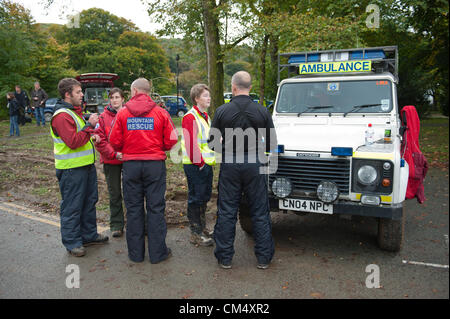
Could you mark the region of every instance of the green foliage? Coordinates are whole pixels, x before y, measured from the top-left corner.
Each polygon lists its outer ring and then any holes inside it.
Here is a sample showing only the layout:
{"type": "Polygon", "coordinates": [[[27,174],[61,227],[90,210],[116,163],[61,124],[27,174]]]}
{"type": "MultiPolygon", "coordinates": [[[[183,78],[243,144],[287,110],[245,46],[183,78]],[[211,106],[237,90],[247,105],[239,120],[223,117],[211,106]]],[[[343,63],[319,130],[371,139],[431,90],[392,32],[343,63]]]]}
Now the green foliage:
{"type": "MultiPolygon", "coordinates": [[[[129,21],[111,14],[101,9],[94,8],[85,10],[80,13],[79,27],[75,28],[63,27],[62,34],[57,35],[59,39],[68,45],[69,62],[79,73],[106,72],[116,73],[120,76],[117,85],[123,89],[127,89],[134,79],[144,77],[148,79],[159,77],[171,77],[164,51],[154,36],[139,31],[135,25],[129,21]]],[[[166,90],[172,84],[161,81],[159,89],[166,90]]]]}

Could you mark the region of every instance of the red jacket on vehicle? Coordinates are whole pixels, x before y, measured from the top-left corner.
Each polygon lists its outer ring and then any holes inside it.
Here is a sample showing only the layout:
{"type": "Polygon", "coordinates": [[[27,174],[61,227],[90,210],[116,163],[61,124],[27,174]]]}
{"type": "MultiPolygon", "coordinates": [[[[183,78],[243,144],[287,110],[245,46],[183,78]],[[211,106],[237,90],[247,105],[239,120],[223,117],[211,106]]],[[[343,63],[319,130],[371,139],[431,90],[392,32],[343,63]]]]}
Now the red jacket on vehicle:
{"type": "Polygon", "coordinates": [[[165,152],[171,149],[178,141],[178,134],[168,112],[159,107],[147,94],[140,93],[131,98],[118,113],[110,135],[109,141],[115,150],[123,153],[123,161],[136,160],[165,160],[166,156],[165,152]]]}
{"type": "Polygon", "coordinates": [[[100,154],[100,162],[103,163],[116,165],[124,163],[121,161],[116,159],[117,152],[114,149],[109,142],[109,137],[113,123],[114,123],[117,113],[109,104],[108,106],[100,116],[99,114],[99,119],[98,126],[95,130],[95,134],[99,135],[101,139],[95,146],[97,150],[100,154]]]}
{"type": "Polygon", "coordinates": [[[428,164],[426,159],[420,150],[419,143],[420,121],[416,110],[414,106],[404,106],[401,111],[402,122],[406,116],[406,123],[407,129],[404,135],[402,146],[402,154],[404,151],[404,158],[407,162],[409,166],[409,175],[406,196],[407,199],[411,199],[417,197],[417,202],[422,203],[426,200],[424,192],[424,187],[423,183],[428,170],[428,164]]]}

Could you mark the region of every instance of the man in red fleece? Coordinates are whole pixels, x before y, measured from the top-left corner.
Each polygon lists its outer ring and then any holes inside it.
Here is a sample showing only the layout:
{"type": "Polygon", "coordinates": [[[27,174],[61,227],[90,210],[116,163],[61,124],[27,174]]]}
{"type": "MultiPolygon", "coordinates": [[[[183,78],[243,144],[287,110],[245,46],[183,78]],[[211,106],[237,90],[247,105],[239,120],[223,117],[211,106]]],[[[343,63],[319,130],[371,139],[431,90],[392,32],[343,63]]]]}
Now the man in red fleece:
{"type": "Polygon", "coordinates": [[[165,165],[166,153],[178,142],[178,134],[169,114],[150,99],[150,85],[147,79],[139,78],[132,83],[131,88],[132,98],[117,115],[110,136],[110,143],[116,151],[122,153],[123,167],[123,187],[124,199],[127,210],[127,217],[126,234],[129,259],[134,262],[143,262],[145,254],[144,219],[145,218],[144,197],[146,204],[148,231],[148,248],[150,263],[158,263],[170,257],[171,251],[166,245],[165,241],[167,230],[164,213],[165,213],[166,169],[165,165]]]}
{"type": "Polygon", "coordinates": [[[96,214],[96,204],[98,200],[97,177],[95,165],[95,154],[94,147],[90,140],[93,129],[98,122],[98,114],[91,114],[87,124],[83,118],[81,107],[83,95],[81,85],[78,81],[72,78],[65,78],[58,83],[58,90],[61,96],[57,101],[51,123],[51,133],[53,140],[56,172],[62,197],[60,208],[61,222],[61,235],[64,246],[73,256],[80,257],[85,255],[85,246],[96,244],[102,244],[108,241],[108,236],[97,233],[96,214]]]}

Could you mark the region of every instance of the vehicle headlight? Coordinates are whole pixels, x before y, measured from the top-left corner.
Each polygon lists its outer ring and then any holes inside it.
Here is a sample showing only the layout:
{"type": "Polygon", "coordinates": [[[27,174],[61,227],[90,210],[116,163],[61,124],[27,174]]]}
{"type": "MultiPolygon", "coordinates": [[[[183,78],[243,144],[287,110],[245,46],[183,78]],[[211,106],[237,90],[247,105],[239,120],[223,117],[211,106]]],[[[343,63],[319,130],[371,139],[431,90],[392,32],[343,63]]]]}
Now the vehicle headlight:
{"type": "Polygon", "coordinates": [[[333,182],[325,181],[321,181],[317,188],[317,195],[320,200],[326,203],[330,203],[335,201],[338,198],[339,194],[339,190],[337,185],[333,182]]]}
{"type": "Polygon", "coordinates": [[[359,182],[365,185],[370,185],[374,183],[376,181],[377,177],[377,171],[373,166],[367,165],[363,165],[365,166],[360,167],[357,174],[359,182]]]}
{"type": "Polygon", "coordinates": [[[272,190],[274,194],[278,197],[283,198],[287,197],[291,192],[292,190],[292,184],[289,179],[281,177],[282,178],[276,178],[274,182],[272,184],[272,190]]]}

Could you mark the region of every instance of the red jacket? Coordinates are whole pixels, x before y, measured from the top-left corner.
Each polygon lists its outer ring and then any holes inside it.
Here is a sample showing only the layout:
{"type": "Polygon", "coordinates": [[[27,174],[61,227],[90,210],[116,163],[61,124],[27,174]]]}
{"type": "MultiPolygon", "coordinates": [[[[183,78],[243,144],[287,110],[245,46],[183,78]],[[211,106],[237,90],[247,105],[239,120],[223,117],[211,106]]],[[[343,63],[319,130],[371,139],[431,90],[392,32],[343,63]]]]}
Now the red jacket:
{"type": "MultiPolygon", "coordinates": [[[[194,115],[188,114],[183,117],[182,123],[183,133],[185,138],[188,137],[185,142],[186,147],[186,151],[191,162],[195,165],[202,167],[205,163],[200,150],[199,146],[197,142],[198,128],[194,115]],[[193,160],[195,159],[200,159],[200,162],[193,160]]],[[[203,113],[199,110],[197,106],[194,105],[193,107],[208,123],[208,116],[207,112],[203,113]]]]}
{"type": "Polygon", "coordinates": [[[111,130],[111,128],[115,120],[117,113],[110,105],[104,111],[99,117],[99,121],[98,126],[95,130],[95,133],[100,136],[101,140],[95,146],[97,150],[100,154],[100,162],[103,163],[117,165],[124,163],[121,161],[116,159],[117,152],[114,149],[109,142],[109,137],[111,130]]]}
{"type": "Polygon", "coordinates": [[[420,121],[416,110],[414,106],[404,106],[401,111],[401,117],[402,119],[406,118],[407,129],[404,135],[402,146],[402,154],[404,151],[404,158],[407,162],[409,166],[409,176],[406,194],[406,199],[411,199],[417,197],[417,202],[422,203],[426,200],[424,192],[424,187],[423,183],[428,170],[428,164],[419,147],[419,143],[420,121]]]}
{"type": "MultiPolygon", "coordinates": [[[[93,130],[88,124],[79,132],[77,132],[77,126],[73,119],[69,114],[65,113],[60,113],[52,118],[51,124],[53,131],[56,135],[60,136],[63,141],[68,147],[72,149],[76,149],[86,144],[90,139],[93,130]]],[[[78,106],[73,106],[59,99],[55,107],[55,111],[60,108],[64,107],[70,109],[83,118],[82,109],[78,106]]]]}
{"type": "Polygon", "coordinates": [[[109,141],[115,150],[123,153],[123,161],[136,160],[165,160],[166,156],[165,152],[171,149],[178,141],[178,133],[172,121],[168,112],[156,105],[148,95],[144,94],[138,94],[133,97],[117,115],[116,120],[112,128],[109,141]]]}

